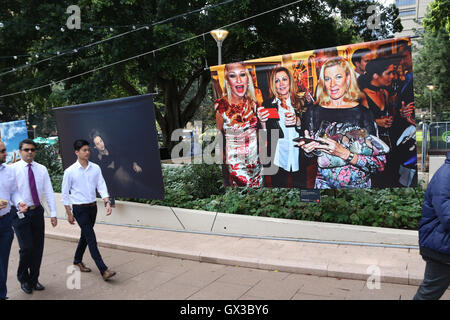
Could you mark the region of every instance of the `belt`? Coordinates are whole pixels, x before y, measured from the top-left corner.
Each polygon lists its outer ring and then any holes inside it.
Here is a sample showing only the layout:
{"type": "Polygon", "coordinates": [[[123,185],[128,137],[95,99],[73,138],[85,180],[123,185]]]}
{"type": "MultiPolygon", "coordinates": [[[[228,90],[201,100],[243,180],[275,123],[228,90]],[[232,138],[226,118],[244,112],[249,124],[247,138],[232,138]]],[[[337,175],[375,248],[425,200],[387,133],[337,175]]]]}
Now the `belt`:
{"type": "Polygon", "coordinates": [[[34,205],[32,206],[28,206],[28,210],[26,211],[34,210],[42,206],[40,205],[36,206],[34,205]]]}
{"type": "Polygon", "coordinates": [[[87,207],[91,207],[96,206],[96,202],[91,202],[93,203],[81,204],[73,204],[73,206],[78,206],[87,207]]]}

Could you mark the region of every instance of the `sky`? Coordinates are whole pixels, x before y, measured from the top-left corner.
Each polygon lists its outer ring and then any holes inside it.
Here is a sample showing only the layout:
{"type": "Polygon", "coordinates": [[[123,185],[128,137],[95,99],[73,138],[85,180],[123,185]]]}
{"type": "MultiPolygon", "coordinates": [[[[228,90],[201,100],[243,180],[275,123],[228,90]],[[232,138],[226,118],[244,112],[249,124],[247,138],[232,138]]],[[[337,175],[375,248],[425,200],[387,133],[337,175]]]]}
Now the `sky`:
{"type": "Polygon", "coordinates": [[[0,127],[1,139],[5,144],[8,154],[6,161],[7,164],[12,161],[15,153],[18,158],[20,153],[18,151],[19,147],[19,143],[23,140],[28,138],[26,124],[25,120],[20,120],[18,121],[0,123],[0,127]]]}

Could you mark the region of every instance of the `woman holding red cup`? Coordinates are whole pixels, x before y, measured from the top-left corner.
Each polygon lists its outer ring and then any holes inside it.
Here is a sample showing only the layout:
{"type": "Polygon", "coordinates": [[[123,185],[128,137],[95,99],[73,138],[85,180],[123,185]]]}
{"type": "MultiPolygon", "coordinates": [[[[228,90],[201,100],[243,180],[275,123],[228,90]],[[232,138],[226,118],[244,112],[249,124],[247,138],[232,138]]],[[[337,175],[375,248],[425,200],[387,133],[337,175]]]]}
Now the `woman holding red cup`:
{"type": "Polygon", "coordinates": [[[297,129],[301,122],[300,117],[304,102],[298,95],[296,91],[296,87],[291,74],[287,68],[283,67],[277,67],[272,72],[270,76],[270,90],[271,98],[267,99],[263,102],[262,107],[258,109],[258,117],[261,123],[261,128],[267,130],[267,156],[270,157],[270,161],[264,164],[263,174],[265,178],[265,185],[276,187],[298,187],[302,186],[302,180],[300,172],[299,156],[300,156],[299,150],[292,141],[300,135],[297,129]],[[276,139],[275,132],[278,131],[278,140],[276,139]],[[272,144],[272,136],[274,141],[272,144]]]}

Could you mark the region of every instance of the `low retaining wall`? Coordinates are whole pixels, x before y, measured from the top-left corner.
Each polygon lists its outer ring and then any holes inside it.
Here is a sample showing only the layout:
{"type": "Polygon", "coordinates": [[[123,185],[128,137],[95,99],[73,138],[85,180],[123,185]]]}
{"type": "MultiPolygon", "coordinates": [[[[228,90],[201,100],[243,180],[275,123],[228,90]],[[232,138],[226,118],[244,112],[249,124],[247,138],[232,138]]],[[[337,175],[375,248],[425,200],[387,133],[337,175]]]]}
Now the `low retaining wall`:
{"type": "MultiPolygon", "coordinates": [[[[116,205],[111,216],[106,216],[103,201],[98,199],[98,208],[97,223],[103,223],[130,226],[165,229],[169,230],[207,233],[225,235],[259,237],[282,238],[294,240],[344,242],[361,244],[388,245],[418,247],[418,231],[383,228],[328,223],[304,221],[231,214],[151,205],[124,201],[116,201],[116,205]]],[[[61,194],[56,194],[58,218],[67,219],[61,200],[61,194]]],[[[48,207],[45,213],[48,217],[48,207]]]]}

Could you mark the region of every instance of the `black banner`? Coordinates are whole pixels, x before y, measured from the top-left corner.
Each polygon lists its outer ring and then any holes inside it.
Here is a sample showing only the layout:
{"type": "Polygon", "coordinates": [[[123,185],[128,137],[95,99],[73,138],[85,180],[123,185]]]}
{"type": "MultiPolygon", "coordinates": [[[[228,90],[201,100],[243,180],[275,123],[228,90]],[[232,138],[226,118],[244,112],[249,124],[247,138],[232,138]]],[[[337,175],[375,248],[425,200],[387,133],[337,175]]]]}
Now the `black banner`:
{"type": "Polygon", "coordinates": [[[153,99],[152,95],[137,96],[89,103],[59,108],[54,109],[57,125],[64,170],[76,161],[73,144],[76,139],[85,139],[90,143],[91,153],[90,160],[100,166],[111,197],[121,197],[155,199],[164,199],[164,190],[155,122],[153,99]]]}

